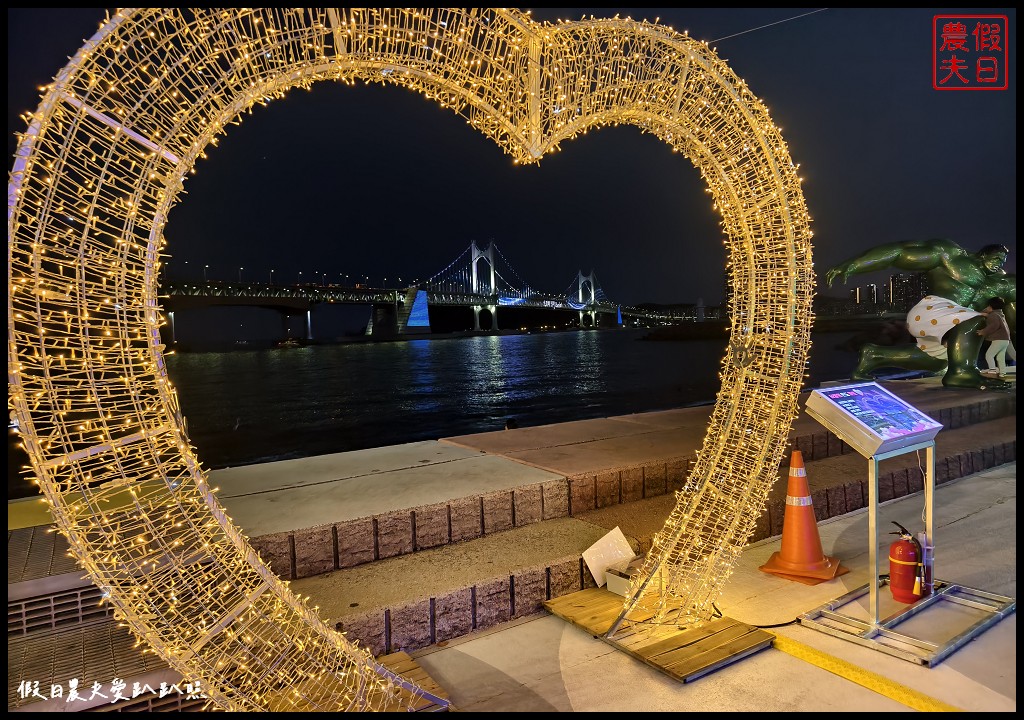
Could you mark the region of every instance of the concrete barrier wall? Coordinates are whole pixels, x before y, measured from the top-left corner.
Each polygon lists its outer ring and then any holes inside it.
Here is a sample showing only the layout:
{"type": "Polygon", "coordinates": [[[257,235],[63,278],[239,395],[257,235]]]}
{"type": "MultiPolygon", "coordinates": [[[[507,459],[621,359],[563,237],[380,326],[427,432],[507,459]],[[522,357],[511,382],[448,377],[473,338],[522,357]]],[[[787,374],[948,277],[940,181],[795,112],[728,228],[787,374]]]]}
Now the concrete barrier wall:
{"type": "MultiPolygon", "coordinates": [[[[522,569],[509,576],[499,576],[436,598],[425,598],[391,608],[377,609],[328,621],[350,639],[369,649],[376,655],[401,651],[409,652],[539,611],[545,601],[597,585],[581,556],[569,556],[546,565],[522,569]]],[[[1016,461],[1016,445],[1015,441],[998,444],[980,451],[969,451],[936,460],[936,483],[940,484],[1002,464],[1016,461]]],[[[816,514],[822,506],[827,518],[864,507],[866,492],[861,483],[855,483],[851,488],[841,487],[834,494],[837,502],[830,503],[829,493],[814,498],[816,514]]],[[[905,468],[887,474],[879,479],[879,489],[885,488],[897,497],[922,490],[923,478],[914,479],[905,468]]],[[[770,514],[778,516],[778,529],[781,534],[781,507],[773,507],[770,514]]],[[[641,541],[641,553],[650,549],[650,541],[647,537],[646,548],[641,541]]]]}
{"type": "MultiPolygon", "coordinates": [[[[620,502],[629,502],[680,490],[686,477],[684,470],[693,459],[682,459],[576,477],[501,492],[336,524],[250,538],[251,543],[281,578],[298,579],[499,532],[535,522],[582,513],[620,502]]],[[[938,484],[1016,460],[1016,440],[937,457],[935,479],[938,484]]],[[[836,483],[812,483],[811,495],[816,517],[820,521],[864,508],[868,500],[867,481],[861,476],[836,483]]],[[[879,503],[922,490],[924,477],[917,467],[903,467],[879,473],[879,503]]],[[[754,530],[749,543],[781,535],[785,506],[786,474],[780,471],[780,480],[754,530]]],[[[638,538],[642,553],[649,549],[650,538],[638,538]]]]}
{"type": "MultiPolygon", "coordinates": [[[[572,516],[617,504],[633,502],[681,490],[696,456],[689,455],[567,477],[542,483],[334,524],[251,538],[251,542],[282,578],[298,579],[504,531],[540,521],[572,516]]],[[[820,521],[864,507],[868,499],[866,482],[860,479],[820,484],[811,488],[815,514],[820,521]]],[[[936,459],[936,482],[942,482],[1016,459],[1015,440],[1008,449],[1005,443],[936,459]]],[[[999,394],[980,402],[941,409],[932,414],[948,429],[956,429],[1016,414],[1016,395],[999,394]]],[[[806,463],[856,452],[834,435],[816,425],[809,431],[794,430],[790,438],[791,449],[800,451],[806,463]]],[[[781,534],[789,453],[780,466],[781,479],[756,525],[751,542],[781,534]]],[[[919,491],[924,484],[919,471],[903,468],[879,476],[879,502],[919,491]]]]}
{"type": "Polygon", "coordinates": [[[409,652],[495,626],[515,618],[526,616],[542,610],[544,601],[596,585],[580,556],[568,556],[555,561],[548,565],[522,569],[509,576],[499,576],[438,597],[423,598],[389,608],[372,610],[327,621],[351,640],[370,650],[376,656],[400,651],[409,652]]]}
{"type": "Polygon", "coordinates": [[[303,578],[452,543],[461,542],[547,520],[567,517],[600,507],[662,495],[682,487],[692,457],[671,460],[549,481],[452,501],[333,524],[256,537],[249,540],[280,576],[290,579],[303,578]]]}

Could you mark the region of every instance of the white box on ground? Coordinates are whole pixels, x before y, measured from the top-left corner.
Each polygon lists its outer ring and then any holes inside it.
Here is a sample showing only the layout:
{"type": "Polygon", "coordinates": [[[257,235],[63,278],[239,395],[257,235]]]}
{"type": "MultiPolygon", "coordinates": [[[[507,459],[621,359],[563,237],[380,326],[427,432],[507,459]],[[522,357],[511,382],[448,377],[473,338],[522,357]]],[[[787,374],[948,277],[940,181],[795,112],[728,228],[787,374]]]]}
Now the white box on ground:
{"type": "Polygon", "coordinates": [[[610,566],[625,560],[635,557],[635,552],[618,526],[616,527],[583,552],[583,557],[599,588],[606,584],[606,569],[610,566]]]}
{"type": "Polygon", "coordinates": [[[631,559],[622,561],[606,568],[606,582],[608,590],[618,595],[626,597],[629,593],[632,576],[640,570],[644,560],[644,556],[638,555],[631,559]]]}

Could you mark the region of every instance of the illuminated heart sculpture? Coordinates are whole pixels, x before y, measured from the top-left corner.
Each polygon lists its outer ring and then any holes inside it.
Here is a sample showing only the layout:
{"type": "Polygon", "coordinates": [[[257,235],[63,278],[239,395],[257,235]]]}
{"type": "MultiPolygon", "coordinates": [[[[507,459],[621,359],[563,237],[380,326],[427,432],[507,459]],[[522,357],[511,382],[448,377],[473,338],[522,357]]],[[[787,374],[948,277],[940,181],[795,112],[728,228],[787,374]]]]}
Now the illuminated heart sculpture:
{"type": "Polygon", "coordinates": [[[630,124],[656,135],[699,167],[720,214],[729,252],[731,350],[722,360],[720,391],[697,462],[624,605],[620,624],[639,612],[683,625],[705,622],[778,476],[808,357],[813,287],[809,222],[795,166],[765,107],[707,45],[659,25],[619,18],[548,24],[513,9],[192,9],[123,9],[107,20],[49,85],[19,144],[9,185],[9,396],[37,481],[76,557],[130,629],[186,678],[199,679],[213,703],[224,709],[383,709],[399,695],[395,680],[379,670],[370,654],[324,624],[261,560],[223,511],[191,446],[163,362],[158,282],[165,220],[204,149],[251,107],[322,80],[392,83],[419,91],[460,114],[520,163],[533,163],[578,134],[603,125],[630,124]]]}

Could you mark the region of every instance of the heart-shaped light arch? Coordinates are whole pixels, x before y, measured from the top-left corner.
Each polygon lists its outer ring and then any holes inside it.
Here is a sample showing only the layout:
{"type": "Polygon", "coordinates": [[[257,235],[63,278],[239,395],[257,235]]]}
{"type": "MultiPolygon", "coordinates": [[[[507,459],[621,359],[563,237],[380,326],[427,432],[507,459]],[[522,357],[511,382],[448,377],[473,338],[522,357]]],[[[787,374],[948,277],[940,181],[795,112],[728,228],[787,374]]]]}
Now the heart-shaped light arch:
{"type": "Polygon", "coordinates": [[[630,124],[655,134],[698,166],[720,214],[729,252],[731,343],[721,369],[722,384],[699,458],[623,609],[622,623],[639,614],[695,625],[705,621],[778,475],[809,352],[813,278],[808,217],[794,163],[766,108],[707,45],[662,26],[620,18],[547,24],[510,9],[123,9],[107,20],[48,86],[19,144],[9,184],[9,400],[42,492],[77,558],[129,628],[187,678],[199,679],[214,703],[225,709],[381,709],[393,706],[400,689],[367,652],[327,626],[267,568],[219,505],[191,445],[164,366],[157,279],[164,245],[163,226],[187,176],[208,145],[253,106],[322,80],[392,83],[419,91],[463,116],[519,162],[532,163],[579,133],[605,125],[630,124]]]}

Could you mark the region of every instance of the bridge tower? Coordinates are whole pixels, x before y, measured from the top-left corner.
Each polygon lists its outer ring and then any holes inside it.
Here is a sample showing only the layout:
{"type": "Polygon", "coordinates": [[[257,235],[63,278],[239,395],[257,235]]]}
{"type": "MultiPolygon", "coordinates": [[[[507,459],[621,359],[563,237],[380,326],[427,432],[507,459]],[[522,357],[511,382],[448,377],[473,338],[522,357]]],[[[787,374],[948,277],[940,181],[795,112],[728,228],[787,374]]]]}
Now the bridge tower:
{"type": "Polygon", "coordinates": [[[402,290],[386,291],[389,299],[376,301],[371,307],[369,319],[364,334],[382,337],[388,337],[416,333],[430,333],[426,296],[425,292],[419,306],[415,305],[420,290],[415,286],[402,290]],[[413,310],[419,311],[413,318],[413,310]]]}
{"type": "Polygon", "coordinates": [[[307,341],[313,340],[312,327],[312,303],[303,308],[289,307],[280,307],[276,308],[281,318],[282,337],[286,340],[292,338],[289,328],[291,317],[303,317],[304,336],[307,341]]]}
{"type": "MultiPolygon", "coordinates": [[[[487,294],[495,298],[497,293],[496,276],[494,258],[494,244],[490,243],[486,250],[480,250],[474,239],[471,246],[471,293],[481,295],[478,265],[479,260],[486,260],[489,268],[489,289],[487,294]]],[[[491,330],[498,331],[497,316],[497,304],[496,300],[490,305],[473,305],[474,321],[474,330],[481,330],[480,323],[480,311],[485,308],[489,310],[491,315],[491,330]]]]}
{"type": "Polygon", "coordinates": [[[583,275],[582,271],[578,271],[578,303],[587,305],[589,309],[582,309],[579,311],[580,315],[580,328],[585,327],[584,320],[588,315],[591,323],[590,327],[597,328],[598,318],[596,308],[596,282],[593,269],[589,275],[583,275]]]}

